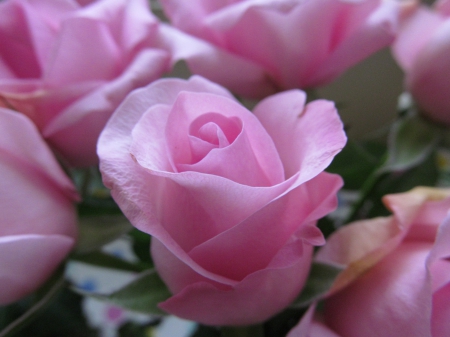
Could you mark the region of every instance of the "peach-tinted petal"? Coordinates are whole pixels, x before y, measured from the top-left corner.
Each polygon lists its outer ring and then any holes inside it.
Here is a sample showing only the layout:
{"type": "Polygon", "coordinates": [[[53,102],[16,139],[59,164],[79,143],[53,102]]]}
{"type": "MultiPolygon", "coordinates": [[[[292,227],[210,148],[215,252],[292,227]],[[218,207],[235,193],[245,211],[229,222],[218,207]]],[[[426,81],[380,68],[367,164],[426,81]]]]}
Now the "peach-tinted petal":
{"type": "Polygon", "coordinates": [[[425,262],[432,244],[428,243],[411,243],[403,244],[350,285],[326,300],[324,316],[327,325],[341,335],[348,337],[359,337],[363,331],[365,336],[372,337],[391,337],[400,336],[431,337],[431,313],[432,309],[431,292],[431,280],[426,270],[425,262]]]}

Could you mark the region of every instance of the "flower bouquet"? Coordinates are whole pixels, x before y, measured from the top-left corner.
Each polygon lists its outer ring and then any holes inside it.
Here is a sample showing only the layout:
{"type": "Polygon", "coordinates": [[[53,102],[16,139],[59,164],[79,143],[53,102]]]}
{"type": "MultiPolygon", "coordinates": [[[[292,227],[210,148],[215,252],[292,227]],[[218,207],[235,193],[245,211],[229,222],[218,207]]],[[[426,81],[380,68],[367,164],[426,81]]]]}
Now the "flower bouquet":
{"type": "Polygon", "coordinates": [[[53,336],[292,337],[417,336],[442,337],[450,335],[450,214],[450,142],[450,0],[427,3],[411,0],[158,0],[2,0],[0,8],[0,337],[21,336],[49,337],[53,336]],[[388,88],[374,84],[382,74],[391,84],[388,88]],[[351,72],[358,73],[360,84],[352,81],[351,72]]]}

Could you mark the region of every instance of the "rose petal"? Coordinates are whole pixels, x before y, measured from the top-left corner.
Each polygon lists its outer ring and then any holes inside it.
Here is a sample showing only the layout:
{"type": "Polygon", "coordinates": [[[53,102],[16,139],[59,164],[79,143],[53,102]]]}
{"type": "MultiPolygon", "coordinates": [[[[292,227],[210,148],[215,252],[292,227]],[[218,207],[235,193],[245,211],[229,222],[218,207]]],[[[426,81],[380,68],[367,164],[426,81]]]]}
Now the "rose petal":
{"type": "Polygon", "coordinates": [[[191,153],[187,137],[190,124],[197,118],[205,113],[216,112],[228,118],[234,117],[242,122],[242,127],[248,135],[247,140],[256,160],[259,164],[260,169],[268,179],[269,185],[275,185],[285,180],[284,177],[282,163],[278,158],[278,154],[272,140],[253,114],[234,101],[221,96],[217,96],[205,93],[189,93],[185,92],[179,94],[168,120],[166,132],[166,139],[168,148],[172,155],[174,165],[192,162],[191,153]],[[216,110],[220,107],[220,112],[216,110]]]}
{"type": "Polygon", "coordinates": [[[448,318],[450,314],[450,304],[449,306],[450,298],[450,282],[444,287],[443,287],[433,294],[433,302],[432,325],[432,337],[445,337],[449,335],[450,329],[450,321],[448,318]]]}
{"type": "Polygon", "coordinates": [[[247,97],[255,98],[267,96],[277,91],[276,87],[267,75],[267,72],[260,66],[236,55],[221,50],[206,42],[183,33],[167,25],[161,25],[160,32],[163,45],[170,51],[173,58],[173,63],[183,60],[187,63],[191,72],[205,77],[247,97]],[[239,81],[235,80],[239,77],[239,81]]]}
{"type": "MultiPolygon", "coordinates": [[[[286,247],[292,257],[289,266],[273,266],[249,275],[231,290],[218,289],[214,285],[204,282],[199,282],[189,285],[182,291],[159,305],[164,311],[209,325],[246,325],[261,322],[268,318],[287,306],[295,297],[303,286],[309,271],[309,257],[312,252],[312,246],[306,245],[300,250],[291,250],[291,246],[286,247]],[[233,311],[228,308],[235,308],[233,311]]],[[[283,249],[279,254],[284,254],[283,249]]]]}
{"type": "Polygon", "coordinates": [[[39,5],[36,6],[37,1],[11,1],[2,3],[0,7],[0,44],[9,46],[1,51],[2,58],[10,67],[17,77],[22,78],[36,78],[40,76],[46,64],[49,60],[51,46],[56,35],[55,28],[57,28],[62,17],[72,10],[76,9],[76,5],[72,2],[63,0],[57,2],[46,0],[39,1],[39,5]],[[18,59],[16,55],[22,55],[18,59]]]}
{"type": "Polygon", "coordinates": [[[442,23],[444,19],[435,13],[432,12],[424,7],[420,7],[402,22],[402,27],[392,47],[393,54],[401,67],[406,71],[410,71],[414,65],[418,55],[427,43],[430,38],[442,23]]]}
{"type": "MultiPolygon", "coordinates": [[[[33,123],[25,117],[15,112],[0,107],[1,122],[0,125],[0,151],[13,161],[17,160],[34,172],[34,173],[45,177],[47,183],[51,183],[59,189],[63,190],[70,199],[75,200],[78,198],[76,190],[71,181],[63,171],[46,145],[33,123]]],[[[14,191],[13,187],[10,191],[14,191]]]]}
{"type": "Polygon", "coordinates": [[[331,102],[320,100],[305,105],[306,96],[303,91],[293,90],[271,96],[262,101],[255,107],[254,112],[273,140],[283,163],[286,178],[293,176],[296,172],[300,172],[300,181],[306,181],[314,177],[328,166],[333,158],[344,146],[346,142],[346,138],[341,121],[334,106],[331,102]]]}
{"type": "Polygon", "coordinates": [[[130,61],[134,57],[134,53],[145,46],[152,47],[152,44],[156,37],[157,29],[157,20],[153,15],[150,10],[148,1],[142,0],[109,0],[107,1],[96,1],[77,12],[77,17],[88,18],[96,21],[100,21],[104,24],[108,25],[110,32],[116,42],[130,61]]]}
{"type": "Polygon", "coordinates": [[[343,336],[350,337],[359,337],[363,331],[365,336],[371,337],[376,336],[391,337],[400,336],[431,337],[430,323],[431,319],[431,279],[426,271],[425,264],[432,243],[412,243],[403,243],[403,244],[350,285],[326,300],[324,316],[327,325],[343,336]]]}
{"type": "Polygon", "coordinates": [[[341,186],[340,178],[330,175],[320,175],[316,179],[304,184],[281,195],[262,209],[256,212],[243,222],[221,233],[191,250],[189,254],[197,263],[206,269],[220,275],[236,280],[241,280],[247,275],[257,270],[265,268],[274,255],[284,246],[291,235],[298,230],[301,225],[318,219],[307,219],[321,204],[326,205],[321,211],[321,215],[329,213],[336,205],[335,193],[341,186]],[[298,200],[305,200],[302,204],[298,205],[298,200]],[[327,204],[328,199],[335,201],[327,204]],[[326,184],[330,189],[323,188],[326,184]],[[261,246],[261,242],[266,243],[261,246]]]}
{"type": "Polygon", "coordinates": [[[99,135],[116,107],[120,104],[126,95],[132,90],[155,80],[160,77],[167,68],[169,60],[168,54],[160,50],[148,49],[139,53],[124,72],[114,80],[107,83],[78,100],[64,110],[46,126],[43,132],[44,137],[59,151],[64,154],[67,159],[71,164],[79,166],[95,165],[98,161],[95,151],[99,135]],[[142,69],[149,69],[143,73],[142,69]]]}
{"type": "Polygon", "coordinates": [[[104,80],[111,80],[121,73],[123,66],[123,56],[117,44],[112,38],[107,28],[101,22],[82,18],[71,18],[63,21],[57,44],[58,48],[54,50],[53,61],[50,67],[46,68],[43,79],[47,83],[53,86],[63,86],[71,83],[85,81],[101,79],[104,80]],[[82,44],[78,41],[86,41],[82,44]]]}
{"type": "Polygon", "coordinates": [[[2,287],[0,294],[0,305],[11,303],[37,289],[37,287],[45,281],[68,253],[74,244],[74,240],[68,237],[59,235],[49,235],[45,236],[37,235],[21,235],[15,236],[0,237],[0,283],[2,287]]]}

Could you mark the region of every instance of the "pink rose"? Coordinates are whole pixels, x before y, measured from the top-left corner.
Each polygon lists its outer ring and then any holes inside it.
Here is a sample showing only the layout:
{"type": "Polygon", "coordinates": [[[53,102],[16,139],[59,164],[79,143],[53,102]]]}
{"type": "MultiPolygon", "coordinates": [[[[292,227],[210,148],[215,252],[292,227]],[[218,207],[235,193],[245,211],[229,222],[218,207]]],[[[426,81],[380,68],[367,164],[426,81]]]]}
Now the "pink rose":
{"type": "Polygon", "coordinates": [[[75,189],[70,180],[63,172],[34,125],[29,119],[22,115],[0,107],[0,274],[0,306],[15,301],[37,289],[51,274],[69,252],[73,246],[76,235],[76,212],[73,202],[78,198],[75,189]]]}
{"type": "Polygon", "coordinates": [[[33,120],[45,138],[72,166],[85,166],[97,164],[96,145],[99,134],[114,110],[129,92],[158,78],[168,67],[170,57],[167,52],[156,47],[158,28],[157,19],[149,12],[147,0],[100,0],[84,7],[72,0],[10,0],[0,4],[0,105],[20,111],[33,120]]]}
{"type": "Polygon", "coordinates": [[[345,144],[346,138],[334,105],[329,101],[320,100],[305,105],[306,94],[296,89],[270,97],[256,106],[253,114],[238,103],[228,91],[202,78],[193,76],[189,81],[174,79],[158,80],[144,89],[133,92],[116,111],[100,136],[98,150],[104,182],[112,191],[113,197],[134,226],[153,236],[151,251],[158,272],[174,295],[159,305],[162,309],[178,316],[212,325],[235,325],[261,322],[286,307],[296,296],[304,284],[309,270],[313,245],[323,244],[324,239],[314,222],[335,208],[337,191],[342,185],[340,177],[323,172],[334,156],[345,144]]]}
{"type": "Polygon", "coordinates": [[[224,85],[239,94],[252,97],[263,97],[268,94],[281,89],[316,87],[330,82],[349,68],[392,42],[397,28],[397,16],[412,2],[371,0],[260,0],[208,1],[160,0],[165,12],[175,27],[204,41],[203,43],[180,35],[173,47],[175,56],[186,60],[191,71],[224,85]]]}
{"type": "Polygon", "coordinates": [[[405,85],[413,96],[425,115],[434,120],[450,126],[450,0],[441,0],[435,5],[433,10],[423,5],[403,21],[397,40],[393,45],[393,54],[406,74],[405,85]]]}
{"type": "MultiPolygon", "coordinates": [[[[317,259],[324,262],[337,264],[346,268],[336,281],[331,291],[332,296],[325,300],[323,320],[327,327],[343,337],[363,336],[374,337],[443,337],[450,336],[450,253],[450,190],[445,190],[426,188],[417,188],[409,192],[385,197],[385,205],[394,212],[394,216],[360,221],[349,225],[334,233],[327,241],[327,245],[319,251],[317,259]]],[[[310,333],[309,337],[323,337],[328,335],[310,333]]],[[[299,337],[304,335],[293,334],[288,337],[299,337]]],[[[323,324],[316,321],[312,325],[323,324]]]]}

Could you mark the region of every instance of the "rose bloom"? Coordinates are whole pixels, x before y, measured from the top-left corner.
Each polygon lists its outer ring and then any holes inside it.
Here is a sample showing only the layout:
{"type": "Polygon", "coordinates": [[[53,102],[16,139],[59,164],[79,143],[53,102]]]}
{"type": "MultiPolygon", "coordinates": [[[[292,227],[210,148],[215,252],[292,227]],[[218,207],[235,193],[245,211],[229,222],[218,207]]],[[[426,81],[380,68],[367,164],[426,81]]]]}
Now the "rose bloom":
{"type": "Polygon", "coordinates": [[[398,62],[406,73],[405,86],[411,93],[424,114],[433,120],[450,126],[450,60],[449,56],[450,52],[450,0],[442,0],[435,3],[433,10],[423,5],[412,14],[406,18],[402,24],[397,40],[393,45],[393,52],[398,62]]]}
{"type": "Polygon", "coordinates": [[[349,0],[237,0],[231,1],[205,0],[160,0],[165,13],[175,27],[205,42],[204,44],[179,35],[174,54],[179,58],[185,59],[191,71],[224,85],[233,91],[244,96],[261,97],[280,89],[317,87],[330,82],[349,68],[392,42],[397,28],[397,16],[407,7],[411,6],[411,1],[349,0]]]}
{"type": "Polygon", "coordinates": [[[99,134],[114,110],[131,90],[157,79],[168,67],[170,57],[167,52],[156,47],[158,24],[156,19],[150,12],[146,0],[100,0],[84,7],[71,0],[12,0],[0,2],[0,105],[22,112],[32,119],[51,146],[72,166],[85,166],[97,164],[96,145],[99,134]]]}
{"type": "Polygon", "coordinates": [[[269,97],[256,106],[253,114],[238,103],[227,90],[202,78],[193,76],[189,81],[177,79],[158,80],[144,89],[134,91],[116,111],[100,136],[98,150],[104,182],[111,190],[113,197],[134,226],[152,236],[151,252],[157,271],[174,295],[159,306],[174,315],[212,325],[235,325],[261,322],[286,307],[296,296],[304,284],[310,267],[313,245],[323,244],[324,240],[320,230],[315,226],[316,220],[332,211],[336,205],[336,193],[342,184],[341,177],[323,172],[347,140],[333,103],[321,100],[305,105],[306,93],[295,90],[269,97]]]}
{"type": "Polygon", "coordinates": [[[426,188],[416,188],[409,192],[385,197],[384,202],[395,214],[390,217],[359,221],[342,228],[328,238],[327,243],[318,253],[317,260],[338,265],[346,269],[338,277],[330,291],[331,297],[326,298],[321,320],[311,321],[312,316],[311,309],[296,328],[287,337],[328,337],[337,336],[348,337],[359,336],[396,337],[400,336],[423,337],[450,337],[450,253],[450,190],[426,188]]]}
{"type": "Polygon", "coordinates": [[[77,231],[76,224],[77,217],[74,202],[78,197],[74,186],[62,170],[36,128],[27,117],[0,107],[0,192],[0,252],[0,305],[8,304],[19,299],[37,289],[52,273],[73,247],[77,231]]]}

